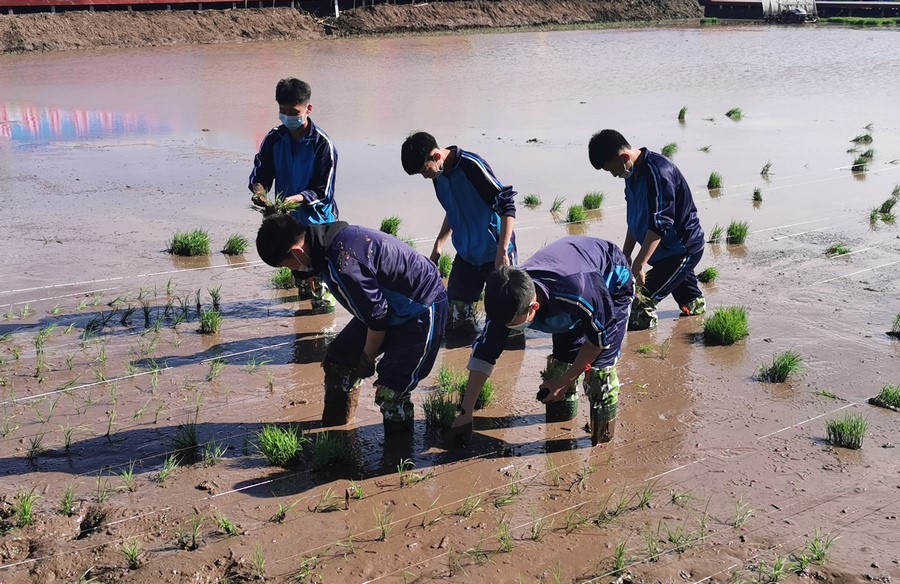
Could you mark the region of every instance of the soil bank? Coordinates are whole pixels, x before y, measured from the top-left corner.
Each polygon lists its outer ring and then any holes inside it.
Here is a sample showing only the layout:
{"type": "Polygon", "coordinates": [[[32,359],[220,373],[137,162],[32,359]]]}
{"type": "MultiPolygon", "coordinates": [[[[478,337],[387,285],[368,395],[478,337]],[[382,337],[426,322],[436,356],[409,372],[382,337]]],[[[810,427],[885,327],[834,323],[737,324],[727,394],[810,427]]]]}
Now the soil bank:
{"type": "Polygon", "coordinates": [[[696,0],[633,0],[628,2],[545,0],[504,0],[495,2],[462,1],[403,5],[381,5],[342,11],[340,18],[321,18],[289,8],[185,11],[131,12],[75,12],[10,15],[0,15],[0,52],[60,51],[104,47],[133,47],[184,44],[228,43],[249,41],[314,39],[329,36],[345,36],[418,33],[494,28],[511,28],[556,25],[567,26],[622,22],[656,22],[700,18],[702,10],[696,0]]]}

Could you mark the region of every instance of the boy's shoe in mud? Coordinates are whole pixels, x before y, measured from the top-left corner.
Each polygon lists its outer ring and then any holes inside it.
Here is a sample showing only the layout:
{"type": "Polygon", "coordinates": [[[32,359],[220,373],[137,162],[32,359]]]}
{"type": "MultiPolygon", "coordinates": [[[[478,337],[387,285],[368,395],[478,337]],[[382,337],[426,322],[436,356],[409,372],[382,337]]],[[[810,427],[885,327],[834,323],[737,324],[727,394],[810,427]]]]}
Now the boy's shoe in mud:
{"type": "Polygon", "coordinates": [[[695,299],[689,303],[681,307],[681,316],[692,316],[704,314],[706,311],[706,307],[705,298],[701,296],[695,299]]]}

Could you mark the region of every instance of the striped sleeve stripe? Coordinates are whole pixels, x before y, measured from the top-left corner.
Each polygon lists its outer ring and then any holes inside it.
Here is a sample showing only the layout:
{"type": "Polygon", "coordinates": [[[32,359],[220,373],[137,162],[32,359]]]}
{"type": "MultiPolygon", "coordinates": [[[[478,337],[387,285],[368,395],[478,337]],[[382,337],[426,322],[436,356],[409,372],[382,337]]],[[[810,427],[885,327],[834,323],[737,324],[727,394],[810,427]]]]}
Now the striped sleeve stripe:
{"type": "Polygon", "coordinates": [[[354,316],[365,322],[365,320],[361,315],[360,311],[353,301],[351,296],[346,291],[340,279],[340,275],[329,260],[327,263],[331,278],[337,285],[337,290],[332,291],[333,293],[338,294],[346,300],[346,306],[349,306],[354,316]]]}
{"type": "Polygon", "coordinates": [[[601,323],[594,318],[594,308],[582,298],[578,297],[557,296],[556,298],[561,301],[574,305],[582,309],[588,316],[595,331],[602,335],[605,335],[605,330],[601,323]]]}
{"type": "Polygon", "coordinates": [[[488,179],[498,190],[503,188],[503,185],[497,179],[488,169],[484,161],[475,155],[463,151],[462,156],[464,158],[470,160],[476,164],[482,172],[488,179]]]}
{"type": "Polygon", "coordinates": [[[335,154],[333,142],[330,139],[321,129],[316,126],[317,133],[328,143],[329,153],[332,162],[328,178],[326,184],[326,196],[333,196],[333,183],[335,170],[335,166],[334,162],[335,158],[335,154]]]}

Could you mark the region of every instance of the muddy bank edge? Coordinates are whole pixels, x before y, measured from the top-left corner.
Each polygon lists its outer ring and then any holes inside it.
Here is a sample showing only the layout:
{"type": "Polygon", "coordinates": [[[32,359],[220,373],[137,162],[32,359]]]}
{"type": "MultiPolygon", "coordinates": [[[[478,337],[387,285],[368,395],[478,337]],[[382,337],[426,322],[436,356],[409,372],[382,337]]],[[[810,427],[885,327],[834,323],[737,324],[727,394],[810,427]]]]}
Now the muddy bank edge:
{"type": "Polygon", "coordinates": [[[551,25],[585,25],[595,23],[672,21],[699,18],[703,11],[696,0],[570,1],[561,0],[500,0],[488,2],[468,1],[396,5],[385,4],[342,11],[340,19],[322,18],[288,8],[157,12],[75,12],[10,15],[0,15],[0,52],[60,51],[104,47],[133,47],[184,44],[226,43],[265,40],[296,40],[321,38],[331,34],[341,36],[442,32],[486,28],[509,28],[551,25]]]}

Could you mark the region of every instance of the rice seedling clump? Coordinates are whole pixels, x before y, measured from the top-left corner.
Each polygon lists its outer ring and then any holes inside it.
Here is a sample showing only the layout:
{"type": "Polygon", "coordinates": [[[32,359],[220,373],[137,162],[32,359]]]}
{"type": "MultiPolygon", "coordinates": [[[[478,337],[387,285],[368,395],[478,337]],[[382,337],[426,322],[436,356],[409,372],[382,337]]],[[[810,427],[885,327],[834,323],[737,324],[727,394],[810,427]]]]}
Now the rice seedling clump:
{"type": "Polygon", "coordinates": [[[746,308],[738,306],[718,308],[709,319],[704,320],[703,329],[704,342],[710,345],[731,345],[749,335],[748,317],[746,308]]]}
{"type": "Polygon", "coordinates": [[[732,221],[729,225],[727,229],[726,242],[730,244],[744,244],[749,233],[749,224],[745,222],[732,221]]]}
{"type": "Polygon", "coordinates": [[[208,233],[203,230],[198,229],[188,232],[176,232],[167,247],[167,252],[174,255],[183,256],[193,256],[208,255],[210,248],[210,238],[208,233]]]}
{"type": "Polygon", "coordinates": [[[198,330],[200,334],[217,334],[222,324],[222,315],[216,310],[209,310],[207,311],[203,311],[200,316],[200,326],[198,330]]]}
{"type": "Polygon", "coordinates": [[[572,223],[580,223],[586,221],[588,216],[585,208],[581,205],[573,205],[569,207],[567,214],[567,222],[572,223]]]}
{"type": "Polygon", "coordinates": [[[702,283],[709,283],[714,281],[718,276],[718,269],[714,267],[710,267],[705,269],[697,275],[698,280],[702,283]]]}
{"type": "Polygon", "coordinates": [[[726,117],[736,121],[741,119],[743,114],[741,108],[732,108],[725,113],[726,117]]]}
{"type": "Polygon", "coordinates": [[[678,116],[678,121],[683,122],[685,121],[686,115],[687,110],[688,112],[688,108],[687,106],[683,106],[679,111],[678,116]]]}
{"type": "Polygon", "coordinates": [[[873,139],[872,134],[866,133],[857,136],[850,140],[855,144],[868,144],[872,143],[873,139]]]}
{"type": "Polygon", "coordinates": [[[882,389],[879,395],[869,400],[871,404],[896,410],[900,410],[900,386],[892,385],[885,385],[882,389]]]}
{"type": "Polygon", "coordinates": [[[313,463],[316,468],[322,468],[330,466],[339,465],[350,467],[356,465],[357,461],[356,453],[351,444],[341,437],[327,432],[321,432],[316,435],[313,451],[313,463]]]}
{"type": "Polygon", "coordinates": [[[541,202],[539,195],[531,193],[525,196],[523,200],[523,205],[530,207],[535,207],[540,206],[541,202]]]}
{"type": "Polygon", "coordinates": [[[755,187],[753,191],[752,198],[753,202],[762,202],[763,198],[761,189],[759,187],[755,187]]]}
{"type": "Polygon", "coordinates": [[[713,170],[710,174],[706,188],[713,189],[721,188],[723,183],[723,179],[721,174],[713,170]]]}
{"type": "Polygon", "coordinates": [[[383,218],[380,226],[380,231],[389,234],[396,236],[398,235],[399,226],[402,222],[401,218],[394,216],[383,218]]]}
{"type": "Polygon", "coordinates": [[[854,172],[864,172],[867,170],[870,159],[861,156],[857,156],[852,164],[851,169],[854,172]]]}
{"type": "Polygon", "coordinates": [[[444,278],[448,277],[451,271],[453,263],[453,258],[448,254],[441,254],[438,261],[438,266],[439,272],[441,277],[444,278]]]}
{"type": "Polygon", "coordinates": [[[296,286],[293,275],[290,269],[286,267],[279,267],[272,276],[270,282],[271,286],[276,289],[289,289],[296,286]]]}
{"type": "Polygon", "coordinates": [[[555,198],[551,206],[550,213],[557,213],[562,210],[562,206],[565,201],[565,197],[560,196],[555,198]]]}
{"type": "Polygon", "coordinates": [[[431,393],[424,401],[423,406],[427,425],[445,429],[450,428],[456,416],[459,399],[457,392],[447,392],[438,390],[431,393]]]}
{"type": "Polygon", "coordinates": [[[867,423],[861,414],[848,414],[841,418],[826,420],[826,429],[828,442],[836,446],[852,449],[858,449],[862,447],[863,440],[867,427],[867,423]]]}
{"type": "Polygon", "coordinates": [[[676,152],[677,154],[678,148],[677,143],[673,142],[665,145],[661,150],[661,154],[668,158],[672,158],[676,152]]]}
{"type": "Polygon", "coordinates": [[[825,254],[829,256],[843,255],[849,253],[850,253],[851,249],[843,243],[837,243],[831,245],[825,250],[825,254]]]}
{"type": "Polygon", "coordinates": [[[309,442],[308,438],[302,435],[300,428],[294,426],[282,427],[271,425],[265,425],[257,434],[257,448],[265,457],[271,465],[289,468],[297,462],[301,453],[303,445],[309,442]]]}
{"type": "Polygon", "coordinates": [[[238,234],[232,234],[227,240],[225,245],[222,250],[222,253],[228,255],[240,255],[245,252],[249,244],[247,238],[238,234]]]}
{"type": "Polygon", "coordinates": [[[724,228],[716,224],[710,232],[708,243],[718,243],[722,240],[724,232],[724,228]]]}
{"type": "Polygon", "coordinates": [[[793,351],[784,351],[786,352],[776,354],[771,365],[762,365],[757,373],[757,378],[761,381],[776,383],[781,383],[785,381],[798,371],[802,363],[802,357],[797,353],[793,351]]]}
{"type": "Polygon", "coordinates": [[[594,210],[599,209],[603,202],[605,194],[601,192],[589,192],[584,195],[582,203],[584,209],[590,210],[594,210]]]}

